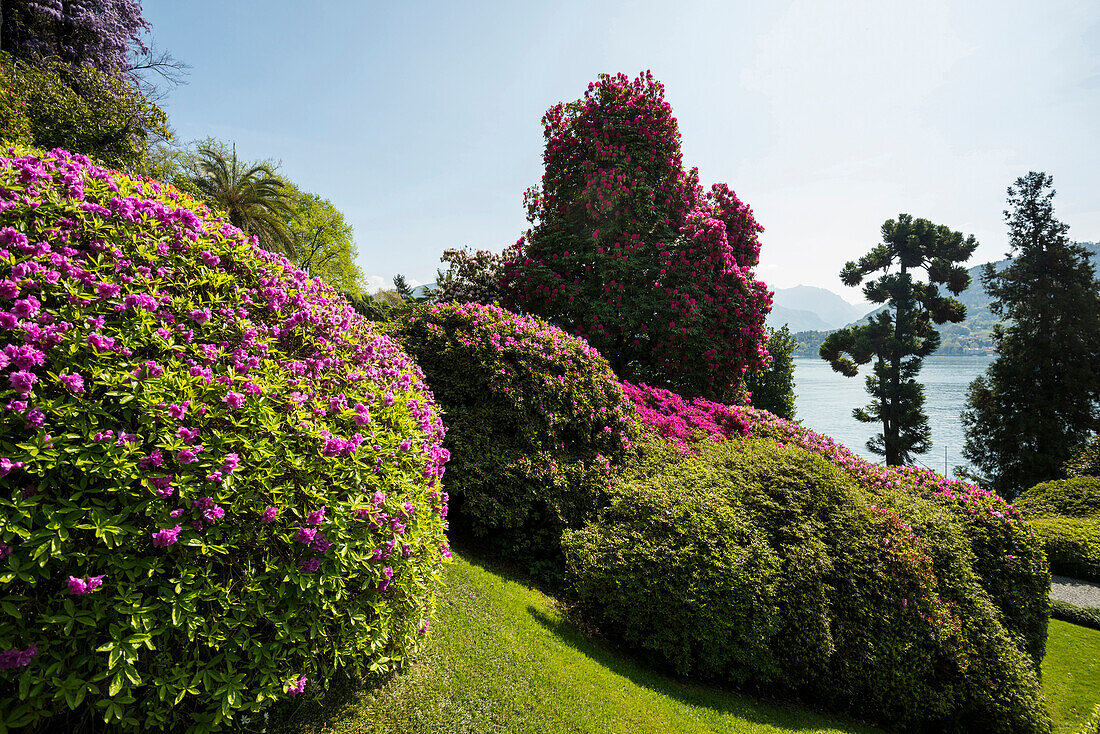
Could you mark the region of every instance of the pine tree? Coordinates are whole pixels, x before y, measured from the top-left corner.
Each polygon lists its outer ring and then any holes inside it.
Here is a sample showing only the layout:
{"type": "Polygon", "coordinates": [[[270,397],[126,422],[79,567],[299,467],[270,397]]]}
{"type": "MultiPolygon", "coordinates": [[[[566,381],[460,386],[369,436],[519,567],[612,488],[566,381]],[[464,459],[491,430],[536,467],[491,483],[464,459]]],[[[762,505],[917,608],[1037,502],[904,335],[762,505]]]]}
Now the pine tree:
{"type": "Polygon", "coordinates": [[[857,262],[848,262],[840,274],[845,285],[855,287],[874,271],[884,271],[878,279],[868,281],[862,290],[869,301],[889,305],[866,323],[831,333],[820,347],[820,356],[830,362],[833,369],[849,377],[856,376],[859,366],[874,361],[873,373],[865,381],[873,401],[865,408],[855,408],[852,415],[861,422],[882,423],[883,431],[866,442],[869,450],[885,457],[887,465],[909,464],[914,454],[926,453],[931,447],[931,431],[923,411],[924,387],[915,380],[924,359],[938,348],[941,339],[932,324],[963,321],[967,308],[953,297],[939,294],[941,284],[955,297],[968,287],[970,278],[963,265],[977,246],[976,239],[903,213],[897,220],[888,220],[882,227],[883,242],[857,262]],[[913,274],[923,268],[927,273],[927,282],[916,281],[913,274]]]}
{"type": "Polygon", "coordinates": [[[1007,322],[994,328],[993,336],[999,356],[969,387],[966,410],[961,414],[966,433],[964,455],[974,464],[982,481],[1010,500],[1029,486],[1061,476],[1061,466],[1100,424],[1100,287],[1086,249],[1070,241],[1067,225],[1054,218],[1052,177],[1040,172],[1030,172],[1008,188],[1009,265],[999,272],[987,263],[981,279],[992,300],[990,309],[1007,322]]]}

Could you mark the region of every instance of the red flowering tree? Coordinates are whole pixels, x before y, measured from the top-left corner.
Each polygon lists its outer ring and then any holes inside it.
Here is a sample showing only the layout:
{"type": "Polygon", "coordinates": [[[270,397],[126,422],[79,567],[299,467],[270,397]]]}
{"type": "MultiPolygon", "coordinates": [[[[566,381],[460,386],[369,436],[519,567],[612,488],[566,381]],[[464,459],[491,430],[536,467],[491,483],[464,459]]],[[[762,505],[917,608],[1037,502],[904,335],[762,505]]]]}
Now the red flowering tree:
{"type": "Polygon", "coordinates": [[[704,192],[696,169],[683,169],[678,126],[661,86],[648,71],[632,81],[624,75],[602,75],[579,101],[554,106],[544,115],[545,169],[541,185],[525,192],[530,228],[507,254],[502,273],[507,301],[511,307],[542,316],[595,345],[622,378],[670,388],[685,396],[730,399],[742,389],[744,372],[761,368],[768,360],[764,319],[770,310],[771,294],[750,268],[758,262],[760,225],[731,189],[721,183],[704,192]]]}

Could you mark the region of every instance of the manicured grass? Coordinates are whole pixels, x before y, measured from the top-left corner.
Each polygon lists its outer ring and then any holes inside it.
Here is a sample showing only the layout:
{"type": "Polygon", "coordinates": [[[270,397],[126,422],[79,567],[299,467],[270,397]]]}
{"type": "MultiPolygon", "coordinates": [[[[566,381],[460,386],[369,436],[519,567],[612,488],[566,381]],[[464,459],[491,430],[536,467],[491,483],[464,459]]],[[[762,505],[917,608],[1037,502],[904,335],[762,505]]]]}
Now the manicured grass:
{"type": "Polygon", "coordinates": [[[1051,620],[1047,645],[1047,653],[1042,666],[1044,694],[1051,707],[1055,728],[1055,734],[1073,734],[1078,731],[1100,700],[1100,632],[1063,621],[1051,620]]]}
{"type": "Polygon", "coordinates": [[[662,734],[667,733],[878,732],[838,717],[827,717],[790,704],[768,703],[713,688],[676,682],[592,641],[565,621],[548,596],[457,555],[446,571],[446,588],[441,592],[437,618],[419,662],[375,692],[337,691],[319,707],[305,705],[293,716],[291,731],[333,734],[447,734],[497,732],[662,734]]]}
{"type": "MultiPolygon", "coordinates": [[[[551,597],[457,554],[446,570],[446,585],[440,594],[437,618],[419,662],[375,691],[365,691],[351,683],[335,687],[321,704],[303,703],[294,711],[287,728],[291,732],[335,734],[450,734],[492,732],[578,732],[640,734],[659,733],[878,732],[843,717],[821,715],[792,704],[767,702],[710,687],[683,683],[656,672],[588,637],[564,619],[551,597]]],[[[1100,632],[1052,619],[1043,671],[1043,690],[1054,715],[1055,734],[1076,734],[1100,698],[1100,632]]]]}

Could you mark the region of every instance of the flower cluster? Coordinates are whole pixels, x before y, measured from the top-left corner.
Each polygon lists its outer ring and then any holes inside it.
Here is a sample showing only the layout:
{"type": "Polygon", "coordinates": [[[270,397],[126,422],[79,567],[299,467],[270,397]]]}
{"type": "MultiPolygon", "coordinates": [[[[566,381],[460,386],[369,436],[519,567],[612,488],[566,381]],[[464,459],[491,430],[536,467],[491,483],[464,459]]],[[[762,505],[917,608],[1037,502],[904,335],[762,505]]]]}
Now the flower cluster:
{"type": "Polygon", "coordinates": [[[689,439],[700,433],[712,440],[720,440],[731,437],[748,435],[749,425],[740,409],[700,398],[688,400],[668,390],[623,382],[623,393],[634,401],[640,421],[677,446],[686,453],[690,453],[689,439]]]}
{"type": "Polygon", "coordinates": [[[664,98],[664,87],[647,72],[632,80],[624,75],[602,75],[577,102],[555,105],[544,115],[545,169],[540,188],[527,191],[528,217],[533,226],[505,255],[502,275],[507,303],[545,317],[573,334],[585,337],[604,354],[621,377],[669,387],[685,395],[729,400],[740,392],[744,372],[765,366],[768,358],[764,320],[771,307],[771,294],[750,269],[758,262],[760,225],[731,189],[720,184],[704,192],[697,169],[684,170],[677,122],[664,98]]]}
{"type": "MultiPolygon", "coordinates": [[[[286,670],[325,672],[332,664],[389,668],[406,656],[431,612],[434,581],[445,557],[446,494],[440,484],[448,457],[442,420],[418,367],[392,339],[376,332],[340,296],[173,188],[96,166],[84,156],[11,150],[0,161],[0,477],[0,560],[21,571],[0,575],[0,592],[20,614],[0,614],[0,650],[39,677],[60,660],[81,692],[109,671],[122,689],[100,685],[84,705],[130,697],[132,712],[109,706],[113,725],[150,729],[171,728],[179,711],[260,709],[286,692],[279,682],[286,670]],[[244,673],[248,694],[221,700],[178,687],[211,665],[244,673]],[[360,522],[355,510],[384,486],[386,524],[360,522]],[[146,643],[158,650],[200,649],[194,656],[149,657],[138,653],[146,643]],[[370,560],[388,542],[398,549],[384,565],[370,560]],[[57,624],[74,614],[82,622],[62,633],[57,624]],[[107,638],[116,640],[114,653],[101,647],[107,638]],[[251,653],[258,643],[266,650],[261,660],[251,653]],[[285,640],[313,639],[309,648],[285,640]]],[[[24,711],[36,721],[52,714],[48,696],[24,711]]],[[[0,692],[0,711],[13,710],[13,700],[0,692]]]]}

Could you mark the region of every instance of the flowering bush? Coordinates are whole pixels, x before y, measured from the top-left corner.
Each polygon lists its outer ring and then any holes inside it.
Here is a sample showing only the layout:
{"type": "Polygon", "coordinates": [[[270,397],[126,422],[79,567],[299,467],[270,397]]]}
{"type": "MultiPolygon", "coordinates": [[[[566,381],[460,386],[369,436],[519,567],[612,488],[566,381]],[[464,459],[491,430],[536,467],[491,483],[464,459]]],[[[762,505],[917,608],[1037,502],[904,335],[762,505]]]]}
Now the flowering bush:
{"type": "Polygon", "coordinates": [[[729,400],[741,392],[744,372],[763,368],[768,358],[764,320],[771,307],[771,294],[750,269],[759,261],[759,226],[750,209],[726,185],[718,184],[703,192],[697,169],[684,170],[678,126],[660,84],[647,72],[630,81],[625,75],[601,75],[580,100],[552,107],[543,118],[545,171],[540,188],[530,189],[525,196],[531,228],[505,255],[503,278],[507,295],[503,303],[546,318],[568,332],[584,337],[604,355],[620,377],[668,387],[687,395],[729,400]]]}
{"type": "Polygon", "coordinates": [[[526,561],[533,570],[553,578],[559,567],[562,528],[577,527],[592,518],[606,491],[612,466],[622,462],[629,443],[632,409],[606,362],[589,344],[535,318],[521,317],[493,305],[453,304],[425,306],[393,324],[393,335],[419,363],[449,421],[445,445],[453,457],[447,477],[456,527],[468,530],[496,552],[526,561]]]}
{"type": "MultiPolygon", "coordinates": [[[[569,576],[588,613],[604,632],[638,648],[681,674],[784,691],[902,730],[990,732],[1048,732],[1051,725],[1040,694],[1037,670],[976,578],[969,536],[949,505],[893,487],[871,493],[839,467],[811,450],[766,439],[696,441],[690,454],[667,441],[644,442],[638,460],[615,479],[610,504],[591,525],[563,536],[569,576]]],[[[1021,561],[1006,559],[1003,565],[1009,576],[1021,561]]]]}
{"type": "Polygon", "coordinates": [[[18,728],[73,709],[75,717],[92,713],[119,731],[167,728],[213,731],[325,679],[335,667],[383,672],[400,665],[426,627],[444,546],[443,425],[418,369],[392,340],[376,333],[329,288],[248,241],[240,231],[169,187],[94,166],[87,158],[56,150],[45,156],[12,150],[0,162],[0,537],[0,725],[18,728]]]}
{"type": "Polygon", "coordinates": [[[795,445],[824,457],[866,490],[876,495],[899,492],[926,498],[950,508],[962,524],[975,556],[974,567],[982,584],[1004,616],[1009,629],[1024,641],[1025,649],[1038,667],[1044,654],[1047,629],[1049,574],[1041,545],[1037,543],[1029,527],[1022,521],[1020,513],[996,494],[972,484],[945,478],[927,469],[899,466],[889,467],[868,462],[832,440],[763,410],[696,400],[689,404],[677,395],[643,385],[624,385],[624,389],[637,404],[641,419],[658,434],[689,452],[688,435],[720,440],[739,435],[769,439],[781,446],[795,445]]]}

